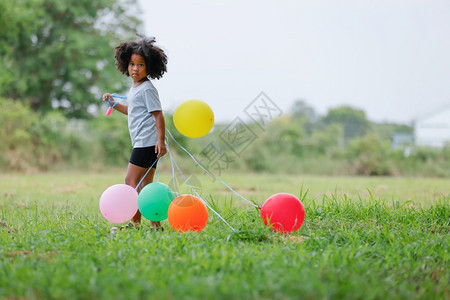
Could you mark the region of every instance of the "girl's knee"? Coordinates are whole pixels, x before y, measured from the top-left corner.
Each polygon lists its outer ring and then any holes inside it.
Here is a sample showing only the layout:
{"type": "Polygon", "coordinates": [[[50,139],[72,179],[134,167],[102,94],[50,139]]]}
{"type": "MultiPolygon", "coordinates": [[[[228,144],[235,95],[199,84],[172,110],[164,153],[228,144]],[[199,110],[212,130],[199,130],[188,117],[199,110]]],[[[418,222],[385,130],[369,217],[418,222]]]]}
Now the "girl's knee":
{"type": "Polygon", "coordinates": [[[155,174],[155,169],[152,169],[147,172],[147,170],[136,170],[129,168],[129,169],[125,178],[125,182],[126,184],[131,186],[135,189],[140,182],[141,182],[141,188],[149,183],[153,182],[154,172],[155,174]],[[141,178],[144,177],[145,175],[145,178],[141,178]]]}
{"type": "Polygon", "coordinates": [[[125,178],[125,184],[129,185],[134,188],[137,186],[138,182],[136,182],[136,179],[135,179],[131,176],[127,174],[125,178]]]}

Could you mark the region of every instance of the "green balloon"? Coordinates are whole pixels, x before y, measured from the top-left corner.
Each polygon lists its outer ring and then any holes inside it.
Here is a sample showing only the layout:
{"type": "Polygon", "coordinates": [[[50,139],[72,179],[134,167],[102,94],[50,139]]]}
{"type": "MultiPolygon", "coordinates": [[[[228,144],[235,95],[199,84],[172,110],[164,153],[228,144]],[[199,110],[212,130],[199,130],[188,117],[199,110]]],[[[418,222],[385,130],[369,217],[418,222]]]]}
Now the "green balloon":
{"type": "Polygon", "coordinates": [[[168,209],[171,203],[175,196],[169,186],[165,184],[157,182],[153,182],[145,186],[140,192],[138,198],[138,206],[139,210],[144,217],[151,221],[161,221],[168,218],[168,209]]]}

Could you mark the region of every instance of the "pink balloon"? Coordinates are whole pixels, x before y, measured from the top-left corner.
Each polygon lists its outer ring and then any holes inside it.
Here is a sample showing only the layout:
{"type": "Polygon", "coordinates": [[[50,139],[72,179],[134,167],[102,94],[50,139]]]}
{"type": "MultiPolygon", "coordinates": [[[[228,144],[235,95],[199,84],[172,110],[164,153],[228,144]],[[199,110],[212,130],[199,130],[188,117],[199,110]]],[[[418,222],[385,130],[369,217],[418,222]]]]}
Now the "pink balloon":
{"type": "Polygon", "coordinates": [[[106,116],[108,116],[112,113],[113,109],[110,107],[109,106],[106,112],[106,116]]]}
{"type": "Polygon", "coordinates": [[[109,221],[113,223],[123,223],[129,221],[136,213],[138,209],[138,194],[136,190],[132,187],[128,185],[124,184],[116,184],[106,189],[103,193],[100,198],[99,204],[100,210],[103,216],[109,221]]]}

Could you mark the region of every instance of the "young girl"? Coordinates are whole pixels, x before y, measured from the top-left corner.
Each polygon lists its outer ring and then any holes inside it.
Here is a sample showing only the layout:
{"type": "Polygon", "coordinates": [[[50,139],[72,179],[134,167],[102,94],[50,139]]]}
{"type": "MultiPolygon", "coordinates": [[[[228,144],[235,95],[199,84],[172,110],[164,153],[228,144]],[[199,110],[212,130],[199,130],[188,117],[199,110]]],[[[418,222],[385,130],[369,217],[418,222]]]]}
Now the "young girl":
{"type": "MultiPolygon", "coordinates": [[[[135,188],[148,170],[152,168],[137,189],[138,193],[146,185],[152,182],[156,168],[156,160],[166,154],[165,137],[165,124],[160,101],[157,91],[149,79],[160,79],[166,71],[167,57],[163,50],[155,45],[155,39],[140,36],[139,42],[124,42],[118,45],[115,49],[116,67],[125,75],[132,78],[133,84],[128,95],[128,106],[118,103],[113,108],[128,116],[128,126],[133,148],[130,157],[125,183],[135,188]]],[[[141,220],[141,213],[138,211],[131,221],[126,227],[137,227],[141,220]]],[[[102,101],[115,101],[109,93],[105,93],[102,101]]],[[[163,230],[159,222],[151,222],[151,228],[163,230]]],[[[113,227],[111,231],[116,231],[118,227],[113,227]]]]}

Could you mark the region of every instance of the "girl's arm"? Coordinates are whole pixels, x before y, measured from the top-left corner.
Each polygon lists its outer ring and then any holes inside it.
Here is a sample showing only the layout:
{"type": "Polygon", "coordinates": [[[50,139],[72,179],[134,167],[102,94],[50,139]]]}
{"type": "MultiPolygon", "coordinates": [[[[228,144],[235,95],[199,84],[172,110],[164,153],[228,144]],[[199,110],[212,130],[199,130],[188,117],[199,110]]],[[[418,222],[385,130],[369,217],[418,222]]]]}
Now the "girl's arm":
{"type": "Polygon", "coordinates": [[[157,132],[157,136],[158,138],[157,143],[155,147],[155,153],[157,153],[157,158],[161,157],[167,153],[167,151],[165,143],[165,123],[164,116],[162,111],[153,111],[152,113],[155,119],[157,132]]]}
{"type": "Polygon", "coordinates": [[[118,103],[114,108],[115,109],[120,112],[126,115],[128,115],[128,106],[123,104],[118,103]]]}
{"type": "MultiPolygon", "coordinates": [[[[128,106],[120,103],[119,103],[113,108],[120,112],[126,115],[128,115],[128,106]]],[[[103,101],[107,101],[108,99],[108,97],[111,101],[115,101],[114,100],[110,93],[105,93],[103,96],[103,101]]]]}

